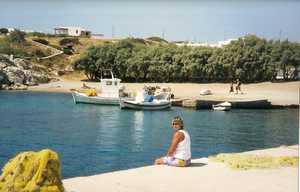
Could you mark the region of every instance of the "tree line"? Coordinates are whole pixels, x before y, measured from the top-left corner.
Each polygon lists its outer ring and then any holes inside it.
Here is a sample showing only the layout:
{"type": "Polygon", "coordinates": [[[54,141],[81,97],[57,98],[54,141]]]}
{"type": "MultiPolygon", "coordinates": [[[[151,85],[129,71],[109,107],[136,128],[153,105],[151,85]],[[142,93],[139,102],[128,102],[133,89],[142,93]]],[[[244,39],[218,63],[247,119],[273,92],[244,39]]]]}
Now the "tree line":
{"type": "Polygon", "coordinates": [[[252,35],[247,35],[221,48],[211,47],[202,47],[178,46],[172,43],[157,43],[153,44],[141,39],[127,39],[114,43],[107,43],[103,45],[95,46],[91,47],[85,52],[73,63],[76,70],[83,70],[89,80],[99,80],[101,76],[101,70],[106,69],[111,69],[116,76],[126,82],[227,82],[238,78],[245,82],[257,82],[274,80],[280,71],[284,79],[298,79],[298,72],[300,64],[300,44],[295,42],[275,40],[268,40],[252,35]]]}

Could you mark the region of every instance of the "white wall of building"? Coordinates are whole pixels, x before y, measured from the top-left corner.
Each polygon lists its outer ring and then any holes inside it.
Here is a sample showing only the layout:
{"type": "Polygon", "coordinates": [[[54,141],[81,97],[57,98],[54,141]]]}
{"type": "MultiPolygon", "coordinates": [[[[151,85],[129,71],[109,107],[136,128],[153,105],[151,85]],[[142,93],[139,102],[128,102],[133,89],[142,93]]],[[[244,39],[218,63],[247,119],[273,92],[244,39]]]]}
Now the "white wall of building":
{"type": "Polygon", "coordinates": [[[219,41],[216,43],[198,43],[188,42],[180,43],[176,43],[177,46],[184,46],[199,47],[199,46],[206,47],[217,47],[221,48],[226,45],[230,44],[233,41],[238,39],[230,39],[223,41],[219,41]]]}
{"type": "Polygon", "coordinates": [[[82,32],[84,32],[88,31],[80,27],[57,27],[59,28],[55,28],[55,33],[58,34],[65,34],[71,36],[80,36],[82,32]]]}
{"type": "Polygon", "coordinates": [[[81,31],[83,31],[85,30],[79,27],[68,27],[68,35],[73,36],[80,36],[81,35],[81,31]]]}

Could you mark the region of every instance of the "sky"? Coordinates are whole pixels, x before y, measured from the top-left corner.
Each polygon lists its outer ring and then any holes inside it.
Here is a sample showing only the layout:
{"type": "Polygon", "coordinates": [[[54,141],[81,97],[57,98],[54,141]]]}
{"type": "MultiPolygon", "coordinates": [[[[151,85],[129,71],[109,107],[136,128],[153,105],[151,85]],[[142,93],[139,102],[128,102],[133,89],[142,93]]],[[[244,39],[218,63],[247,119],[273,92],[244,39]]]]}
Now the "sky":
{"type": "Polygon", "coordinates": [[[151,0],[97,0],[38,0],[0,0],[0,27],[12,27],[27,30],[40,31],[50,33],[54,33],[54,28],[60,26],[79,26],[92,31],[92,33],[103,34],[108,37],[126,37],[130,36],[142,38],[153,36],[159,36],[172,41],[186,40],[197,42],[206,42],[211,43],[226,39],[235,38],[249,34],[254,34],[269,39],[287,39],[300,42],[300,0],[192,0],[151,0]]]}

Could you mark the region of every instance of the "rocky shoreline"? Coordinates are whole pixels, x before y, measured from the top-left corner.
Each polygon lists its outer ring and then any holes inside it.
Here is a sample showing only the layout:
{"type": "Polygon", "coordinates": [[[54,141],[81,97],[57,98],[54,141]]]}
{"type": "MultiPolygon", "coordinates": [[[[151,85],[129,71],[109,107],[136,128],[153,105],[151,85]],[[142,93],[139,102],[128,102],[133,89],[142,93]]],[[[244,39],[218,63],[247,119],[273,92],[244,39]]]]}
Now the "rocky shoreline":
{"type": "Polygon", "coordinates": [[[54,79],[47,74],[47,68],[38,65],[21,58],[13,58],[13,56],[3,55],[5,54],[0,54],[0,89],[7,90],[27,90],[29,85],[30,86],[34,86],[38,85],[42,83],[48,83],[54,79]]]}

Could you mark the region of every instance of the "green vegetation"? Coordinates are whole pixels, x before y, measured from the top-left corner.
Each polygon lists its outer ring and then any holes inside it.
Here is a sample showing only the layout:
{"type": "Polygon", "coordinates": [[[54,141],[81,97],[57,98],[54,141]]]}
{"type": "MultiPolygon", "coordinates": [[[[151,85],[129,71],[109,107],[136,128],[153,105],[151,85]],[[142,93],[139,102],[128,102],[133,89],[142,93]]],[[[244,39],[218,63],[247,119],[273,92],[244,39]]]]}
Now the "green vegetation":
{"type": "Polygon", "coordinates": [[[9,32],[7,28],[0,28],[0,34],[4,34],[5,35],[9,32]]]}
{"type": "Polygon", "coordinates": [[[106,41],[87,38],[65,37],[59,37],[37,32],[26,33],[17,30],[7,35],[0,36],[0,53],[26,58],[36,61],[40,58],[51,54],[49,50],[30,43],[29,39],[63,50],[65,54],[60,57],[56,60],[38,61],[47,66],[59,66],[63,68],[72,63],[75,69],[83,71],[90,80],[96,80],[100,78],[102,69],[112,69],[115,75],[126,82],[228,82],[233,80],[239,78],[245,83],[267,81],[273,81],[279,73],[284,80],[297,80],[300,63],[300,44],[296,42],[268,40],[257,37],[253,35],[249,35],[232,42],[223,48],[178,46],[158,37],[150,37],[146,39],[130,38],[119,41],[106,41]]]}
{"type": "Polygon", "coordinates": [[[49,35],[41,32],[30,32],[25,35],[28,36],[31,37],[29,36],[36,37],[46,37],[49,35]]]}
{"type": "MultiPolygon", "coordinates": [[[[26,40],[26,33],[23,32],[18,30],[16,30],[7,35],[0,38],[0,53],[4,54],[11,55],[11,54],[17,57],[25,58],[35,60],[38,58],[46,56],[51,54],[51,51],[47,49],[32,45],[30,42],[26,40]]],[[[46,45],[50,43],[46,40],[41,38],[37,38],[33,39],[33,40],[41,43],[46,45]]]]}
{"type": "Polygon", "coordinates": [[[21,57],[28,56],[28,54],[24,51],[23,46],[19,44],[15,44],[11,43],[12,42],[8,39],[10,38],[0,38],[0,53],[6,54],[9,55],[11,54],[16,55],[21,57]]]}
{"type": "Polygon", "coordinates": [[[73,46],[74,47],[76,45],[80,44],[79,40],[78,38],[68,37],[69,38],[64,38],[59,41],[59,45],[61,46],[64,53],[68,55],[72,55],[74,52],[73,46]]]}
{"type": "Polygon", "coordinates": [[[154,36],[152,37],[147,38],[147,40],[155,41],[158,42],[163,43],[167,43],[169,42],[164,39],[159,37],[154,36]]]}
{"type": "Polygon", "coordinates": [[[47,40],[40,38],[34,38],[33,41],[35,41],[45,45],[49,45],[49,42],[47,40]]]}
{"type": "Polygon", "coordinates": [[[70,38],[64,38],[59,41],[60,46],[70,46],[71,45],[72,46],[78,44],[79,44],[79,39],[78,38],[74,38],[68,37],[70,38]]]}
{"type": "Polygon", "coordinates": [[[9,38],[10,42],[14,43],[18,43],[20,44],[25,42],[26,41],[25,38],[26,33],[18,30],[14,30],[16,31],[11,32],[9,36],[9,38]]]}
{"type": "MultiPolygon", "coordinates": [[[[23,32],[18,30],[15,30],[4,37],[0,38],[0,53],[6,54],[9,55],[11,54],[16,56],[19,57],[30,57],[32,56],[32,52],[28,51],[28,48],[31,47],[30,43],[27,42],[25,38],[26,33],[23,32]]],[[[34,51],[36,50],[31,50],[34,51]]]]}
{"type": "Polygon", "coordinates": [[[30,37],[41,37],[39,38],[44,37],[45,39],[45,37],[49,38],[53,37],[57,37],[61,35],[49,34],[50,33],[37,32],[29,32],[25,34],[27,35],[25,36],[30,37]]]}
{"type": "Polygon", "coordinates": [[[170,43],[149,44],[146,40],[140,39],[127,39],[114,43],[104,43],[106,44],[91,47],[85,52],[81,54],[81,57],[74,62],[75,69],[84,71],[87,77],[92,80],[100,79],[101,74],[101,70],[109,68],[120,78],[124,81],[147,82],[212,82],[216,81],[227,82],[239,78],[244,82],[253,82],[274,80],[278,71],[283,71],[284,79],[292,78],[297,79],[298,70],[300,65],[300,44],[287,41],[268,41],[253,35],[249,35],[232,42],[223,48],[200,47],[179,47],[170,43]],[[293,70],[293,74],[287,74],[293,70]]]}

